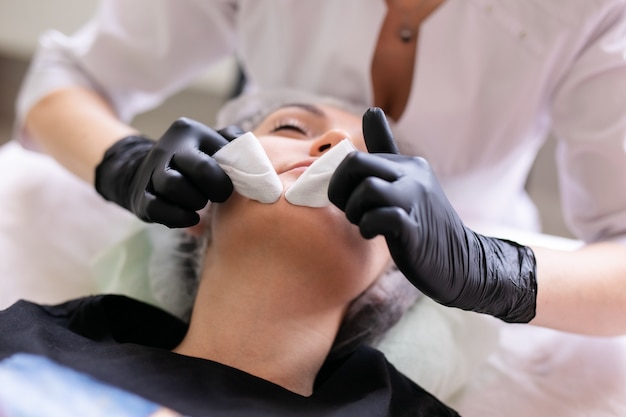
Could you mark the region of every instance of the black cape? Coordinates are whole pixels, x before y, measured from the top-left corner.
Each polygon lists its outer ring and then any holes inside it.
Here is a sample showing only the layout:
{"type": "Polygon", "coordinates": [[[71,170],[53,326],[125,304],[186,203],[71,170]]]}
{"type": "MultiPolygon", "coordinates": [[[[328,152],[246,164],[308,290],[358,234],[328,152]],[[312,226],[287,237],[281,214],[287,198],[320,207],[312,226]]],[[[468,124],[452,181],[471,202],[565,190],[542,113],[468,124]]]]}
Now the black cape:
{"type": "Polygon", "coordinates": [[[378,350],[362,345],[349,354],[327,360],[318,375],[312,396],[303,397],[272,383],[233,368],[212,361],[175,354],[170,351],[184,338],[188,325],[173,316],[155,307],[123,296],[103,295],[78,299],[54,306],[46,306],[20,301],[0,313],[0,361],[17,353],[28,353],[43,356],[57,363],[189,416],[359,416],[459,416],[455,412],[397,371],[378,350]]]}

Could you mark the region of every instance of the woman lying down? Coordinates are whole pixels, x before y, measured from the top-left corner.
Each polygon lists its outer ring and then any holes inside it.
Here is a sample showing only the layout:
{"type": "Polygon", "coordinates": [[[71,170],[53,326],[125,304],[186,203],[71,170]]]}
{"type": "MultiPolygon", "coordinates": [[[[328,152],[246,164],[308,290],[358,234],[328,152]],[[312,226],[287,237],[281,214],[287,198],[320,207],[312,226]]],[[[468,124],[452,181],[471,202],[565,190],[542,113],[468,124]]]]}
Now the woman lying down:
{"type": "Polygon", "coordinates": [[[308,167],[347,138],[358,151],[367,152],[358,118],[344,109],[322,104],[313,106],[296,104],[277,109],[252,129],[277,174],[281,188],[276,202],[268,203],[249,198],[236,191],[223,203],[210,205],[199,225],[184,232],[190,258],[181,260],[186,265],[199,263],[197,292],[188,323],[150,305],[124,296],[106,295],[77,299],[58,306],[43,306],[21,301],[0,313],[0,359],[9,359],[19,353],[37,355],[81,374],[186,415],[272,416],[289,415],[326,416],[454,416],[458,414],[397,371],[379,351],[367,346],[397,321],[419,294],[407,280],[387,272],[392,262],[384,237],[366,239],[335,205],[307,201],[307,192],[294,193],[294,201],[288,201],[284,195],[308,167]]]}

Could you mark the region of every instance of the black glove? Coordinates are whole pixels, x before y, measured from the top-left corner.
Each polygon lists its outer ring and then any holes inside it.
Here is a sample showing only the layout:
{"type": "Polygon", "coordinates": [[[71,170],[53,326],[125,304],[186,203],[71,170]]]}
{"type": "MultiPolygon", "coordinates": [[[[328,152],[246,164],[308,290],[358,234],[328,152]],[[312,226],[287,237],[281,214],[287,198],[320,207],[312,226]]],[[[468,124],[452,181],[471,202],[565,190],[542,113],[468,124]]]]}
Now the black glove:
{"type": "Polygon", "coordinates": [[[194,120],[182,118],[175,121],[157,142],[142,136],[129,136],[117,142],[107,150],[101,163],[97,166],[95,176],[95,189],[106,199],[114,202],[130,211],[144,221],[160,223],[172,228],[193,226],[199,222],[198,210],[202,209],[209,202],[223,202],[233,193],[232,181],[211,156],[231,140],[243,133],[240,129],[231,126],[218,132],[194,120]]]}
{"type": "Polygon", "coordinates": [[[367,110],[363,118],[363,131],[369,153],[353,152],[341,163],[331,179],[328,193],[330,201],[345,212],[349,221],[358,226],[363,237],[372,238],[377,235],[384,235],[393,259],[400,270],[423,293],[444,305],[492,315],[508,322],[528,322],[534,317],[536,304],[536,263],[532,249],[510,241],[483,236],[465,227],[446,197],[428,163],[422,158],[399,155],[384,114],[379,108],[367,110]]]}

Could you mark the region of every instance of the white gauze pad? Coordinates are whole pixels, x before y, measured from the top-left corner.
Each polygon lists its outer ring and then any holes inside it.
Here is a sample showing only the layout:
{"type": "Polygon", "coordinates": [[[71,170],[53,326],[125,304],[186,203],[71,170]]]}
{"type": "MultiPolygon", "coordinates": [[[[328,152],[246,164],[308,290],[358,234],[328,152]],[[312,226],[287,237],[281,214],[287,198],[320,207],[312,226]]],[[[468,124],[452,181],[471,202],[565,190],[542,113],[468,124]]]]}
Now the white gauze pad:
{"type": "Polygon", "coordinates": [[[344,139],[329,150],[307,168],[304,172],[286,191],[285,197],[288,202],[294,205],[314,207],[323,207],[330,204],[328,197],[328,188],[331,177],[337,167],[348,154],[357,150],[349,139],[344,139]]]}
{"type": "Polygon", "coordinates": [[[250,131],[233,140],[215,153],[213,157],[230,178],[236,191],[245,197],[264,203],[275,203],[281,196],[283,189],[282,184],[267,155],[255,135],[250,131]]]}

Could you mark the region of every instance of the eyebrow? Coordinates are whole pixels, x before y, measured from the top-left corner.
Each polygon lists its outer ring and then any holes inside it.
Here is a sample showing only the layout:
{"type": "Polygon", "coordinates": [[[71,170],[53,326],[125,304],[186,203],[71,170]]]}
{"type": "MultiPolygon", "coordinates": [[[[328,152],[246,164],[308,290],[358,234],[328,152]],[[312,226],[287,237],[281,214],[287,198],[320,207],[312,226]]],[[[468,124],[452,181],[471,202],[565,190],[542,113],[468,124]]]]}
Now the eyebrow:
{"type": "Polygon", "coordinates": [[[297,102],[293,103],[288,103],[281,106],[279,107],[282,108],[294,107],[302,109],[318,117],[326,117],[326,113],[320,108],[314,105],[302,103],[298,103],[297,102]]]}

